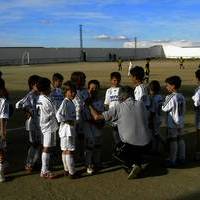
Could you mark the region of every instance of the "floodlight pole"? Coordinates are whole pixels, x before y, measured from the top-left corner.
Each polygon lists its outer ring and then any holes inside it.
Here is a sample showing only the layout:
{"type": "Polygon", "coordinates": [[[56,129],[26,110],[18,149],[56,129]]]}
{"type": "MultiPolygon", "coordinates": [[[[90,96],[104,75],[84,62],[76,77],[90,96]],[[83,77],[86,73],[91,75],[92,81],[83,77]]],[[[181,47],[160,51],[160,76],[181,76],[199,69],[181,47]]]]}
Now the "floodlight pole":
{"type": "Polygon", "coordinates": [[[134,41],[135,47],[134,52],[135,50],[134,54],[136,54],[134,56],[136,60],[137,53],[137,49],[136,51],[137,47],[137,37],[134,37],[134,41]]]}
{"type": "Polygon", "coordinates": [[[84,25],[80,24],[79,26],[80,32],[80,61],[82,61],[82,60],[83,54],[82,56],[83,52],[83,43],[82,30],[82,26],[84,25]]]}

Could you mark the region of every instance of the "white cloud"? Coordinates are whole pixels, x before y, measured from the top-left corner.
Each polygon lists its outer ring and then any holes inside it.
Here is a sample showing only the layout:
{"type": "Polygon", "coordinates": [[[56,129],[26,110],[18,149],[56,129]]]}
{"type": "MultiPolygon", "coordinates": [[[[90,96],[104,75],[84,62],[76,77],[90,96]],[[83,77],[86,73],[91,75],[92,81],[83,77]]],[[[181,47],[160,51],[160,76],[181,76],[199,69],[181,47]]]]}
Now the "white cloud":
{"type": "Polygon", "coordinates": [[[111,40],[114,41],[112,40],[119,41],[129,41],[129,38],[123,35],[117,36],[111,36],[104,34],[100,35],[99,35],[95,37],[96,39],[101,40],[111,40]]]}
{"type": "Polygon", "coordinates": [[[109,40],[110,38],[110,36],[103,34],[101,35],[99,35],[95,37],[96,39],[103,40],[109,40]]]}
{"type": "MultiPolygon", "coordinates": [[[[191,47],[200,46],[200,42],[196,41],[197,42],[186,40],[154,40],[150,41],[138,41],[137,43],[137,47],[142,48],[146,48],[151,47],[157,45],[171,45],[181,47],[191,47]]],[[[135,46],[135,42],[133,41],[129,41],[131,42],[125,42],[123,46],[123,47],[128,48],[134,48],[135,46]]]]}

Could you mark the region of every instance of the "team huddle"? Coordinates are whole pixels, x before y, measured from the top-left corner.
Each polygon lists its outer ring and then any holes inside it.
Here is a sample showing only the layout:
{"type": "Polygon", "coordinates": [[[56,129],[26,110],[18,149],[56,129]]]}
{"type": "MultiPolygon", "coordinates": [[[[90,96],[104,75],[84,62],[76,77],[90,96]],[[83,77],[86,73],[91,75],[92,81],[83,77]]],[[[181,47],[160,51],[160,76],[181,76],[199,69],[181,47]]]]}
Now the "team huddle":
{"type": "MultiPolygon", "coordinates": [[[[107,125],[112,127],[113,140],[115,145],[113,156],[124,165],[128,175],[128,179],[137,178],[144,169],[145,163],[144,155],[151,151],[159,152],[159,146],[163,141],[160,135],[160,127],[163,121],[162,112],[166,113],[166,119],[167,133],[169,148],[169,156],[166,162],[166,167],[174,167],[185,162],[186,159],[185,154],[186,150],[183,136],[184,128],[184,118],[186,101],[184,96],[178,91],[181,86],[181,78],[178,76],[172,76],[165,79],[166,89],[169,94],[165,98],[160,94],[162,93],[160,83],[156,80],[151,81],[148,85],[144,84],[145,76],[144,68],[137,66],[130,68],[130,76],[133,83],[133,87],[120,85],[122,75],[118,72],[112,72],[110,75],[111,87],[106,90],[104,102],[99,95],[100,83],[98,80],[89,80],[85,89],[86,78],[85,74],[80,71],[72,72],[70,80],[63,83],[64,77],[58,73],[53,74],[52,82],[47,78],[36,75],[30,76],[28,80],[29,92],[21,99],[16,103],[15,108],[24,112],[25,116],[25,128],[29,135],[29,147],[25,164],[25,170],[32,172],[39,159],[41,159],[41,165],[40,178],[53,178],[55,175],[51,172],[50,167],[51,156],[53,149],[56,145],[57,135],[59,136],[60,148],[62,152],[62,161],[65,175],[73,179],[81,177],[76,169],[74,152],[79,148],[84,157],[87,174],[91,175],[97,172],[102,166],[101,160],[102,144],[102,128],[107,125]],[[83,148],[80,147],[82,143],[83,148]]],[[[0,77],[0,182],[5,182],[5,169],[7,164],[6,157],[6,129],[7,121],[10,117],[11,109],[9,102],[9,95],[6,89],[4,80],[0,77]]],[[[195,91],[193,98],[195,110],[195,120],[197,132],[196,137],[196,159],[200,160],[200,86],[195,91]]],[[[200,70],[196,70],[195,77],[200,85],[200,70]]]]}

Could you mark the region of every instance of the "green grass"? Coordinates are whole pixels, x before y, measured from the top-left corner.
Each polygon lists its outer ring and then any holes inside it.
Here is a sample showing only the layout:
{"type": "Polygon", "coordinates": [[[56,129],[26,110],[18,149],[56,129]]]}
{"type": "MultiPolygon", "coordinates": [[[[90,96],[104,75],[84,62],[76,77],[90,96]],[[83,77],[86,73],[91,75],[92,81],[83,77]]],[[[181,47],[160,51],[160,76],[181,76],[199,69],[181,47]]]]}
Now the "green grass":
{"type": "MultiPolygon", "coordinates": [[[[76,180],[70,180],[64,176],[54,180],[41,180],[38,173],[31,175],[26,174],[23,168],[28,146],[28,136],[24,130],[8,131],[8,159],[10,163],[9,181],[4,184],[0,184],[0,200],[13,200],[46,199],[53,200],[57,199],[61,200],[67,199],[72,200],[81,199],[87,199],[91,200],[96,199],[116,200],[133,199],[147,199],[151,200],[156,199],[199,199],[200,194],[199,190],[200,186],[199,180],[200,170],[199,164],[191,162],[181,169],[165,169],[155,164],[144,177],[136,180],[127,180],[127,176],[123,170],[118,167],[109,168],[94,176],[87,176],[83,173],[83,178],[76,180]]],[[[3,73],[3,77],[6,81],[6,86],[10,93],[13,104],[27,92],[27,80],[30,75],[36,74],[50,78],[54,72],[59,72],[63,74],[66,80],[68,80],[72,72],[78,70],[85,71],[87,78],[87,82],[91,79],[98,79],[101,83],[102,88],[101,94],[104,98],[105,90],[110,85],[109,76],[111,72],[117,70],[117,63],[105,63],[75,63],[26,66],[7,66],[0,69],[3,73]]],[[[164,89],[165,84],[164,81],[168,76],[175,75],[180,75],[183,81],[182,87],[180,91],[184,94],[187,100],[187,110],[185,118],[185,138],[187,149],[187,157],[192,159],[194,151],[195,132],[194,121],[193,103],[191,99],[196,85],[196,81],[194,77],[194,73],[199,63],[198,61],[185,61],[186,70],[179,70],[178,64],[172,60],[156,60],[151,62],[151,80],[155,79],[159,80],[164,89]]],[[[113,144],[112,137],[111,128],[107,127],[103,129],[103,149],[102,151],[103,161],[108,161],[112,159],[112,148],[113,144]]],[[[24,126],[24,118],[22,112],[16,111],[13,116],[9,121],[7,129],[20,127],[24,126]]],[[[122,84],[132,85],[131,81],[127,76],[128,63],[123,63],[122,84]]],[[[62,166],[60,158],[59,146],[56,151],[58,156],[55,163],[58,175],[62,173],[62,166]]],[[[145,61],[138,61],[134,64],[144,66],[145,61]]],[[[165,128],[161,127],[162,134],[165,136],[165,128]]]]}

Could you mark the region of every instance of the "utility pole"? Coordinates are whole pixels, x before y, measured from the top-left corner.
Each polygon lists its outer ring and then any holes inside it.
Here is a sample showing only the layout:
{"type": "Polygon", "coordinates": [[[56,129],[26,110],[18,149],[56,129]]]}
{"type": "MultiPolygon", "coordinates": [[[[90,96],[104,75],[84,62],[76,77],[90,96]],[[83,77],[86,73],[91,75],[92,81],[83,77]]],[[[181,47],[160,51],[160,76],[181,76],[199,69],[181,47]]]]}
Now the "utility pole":
{"type": "Polygon", "coordinates": [[[83,59],[83,43],[82,30],[82,26],[84,25],[80,24],[79,26],[80,36],[80,61],[84,60],[83,59]]]}
{"type": "Polygon", "coordinates": [[[134,41],[135,47],[134,52],[135,50],[134,55],[135,59],[136,59],[137,53],[137,37],[134,37],[134,41]]]}
{"type": "Polygon", "coordinates": [[[83,46],[83,42],[82,31],[82,27],[83,25],[81,23],[80,28],[80,47],[82,50],[83,46]]]}

